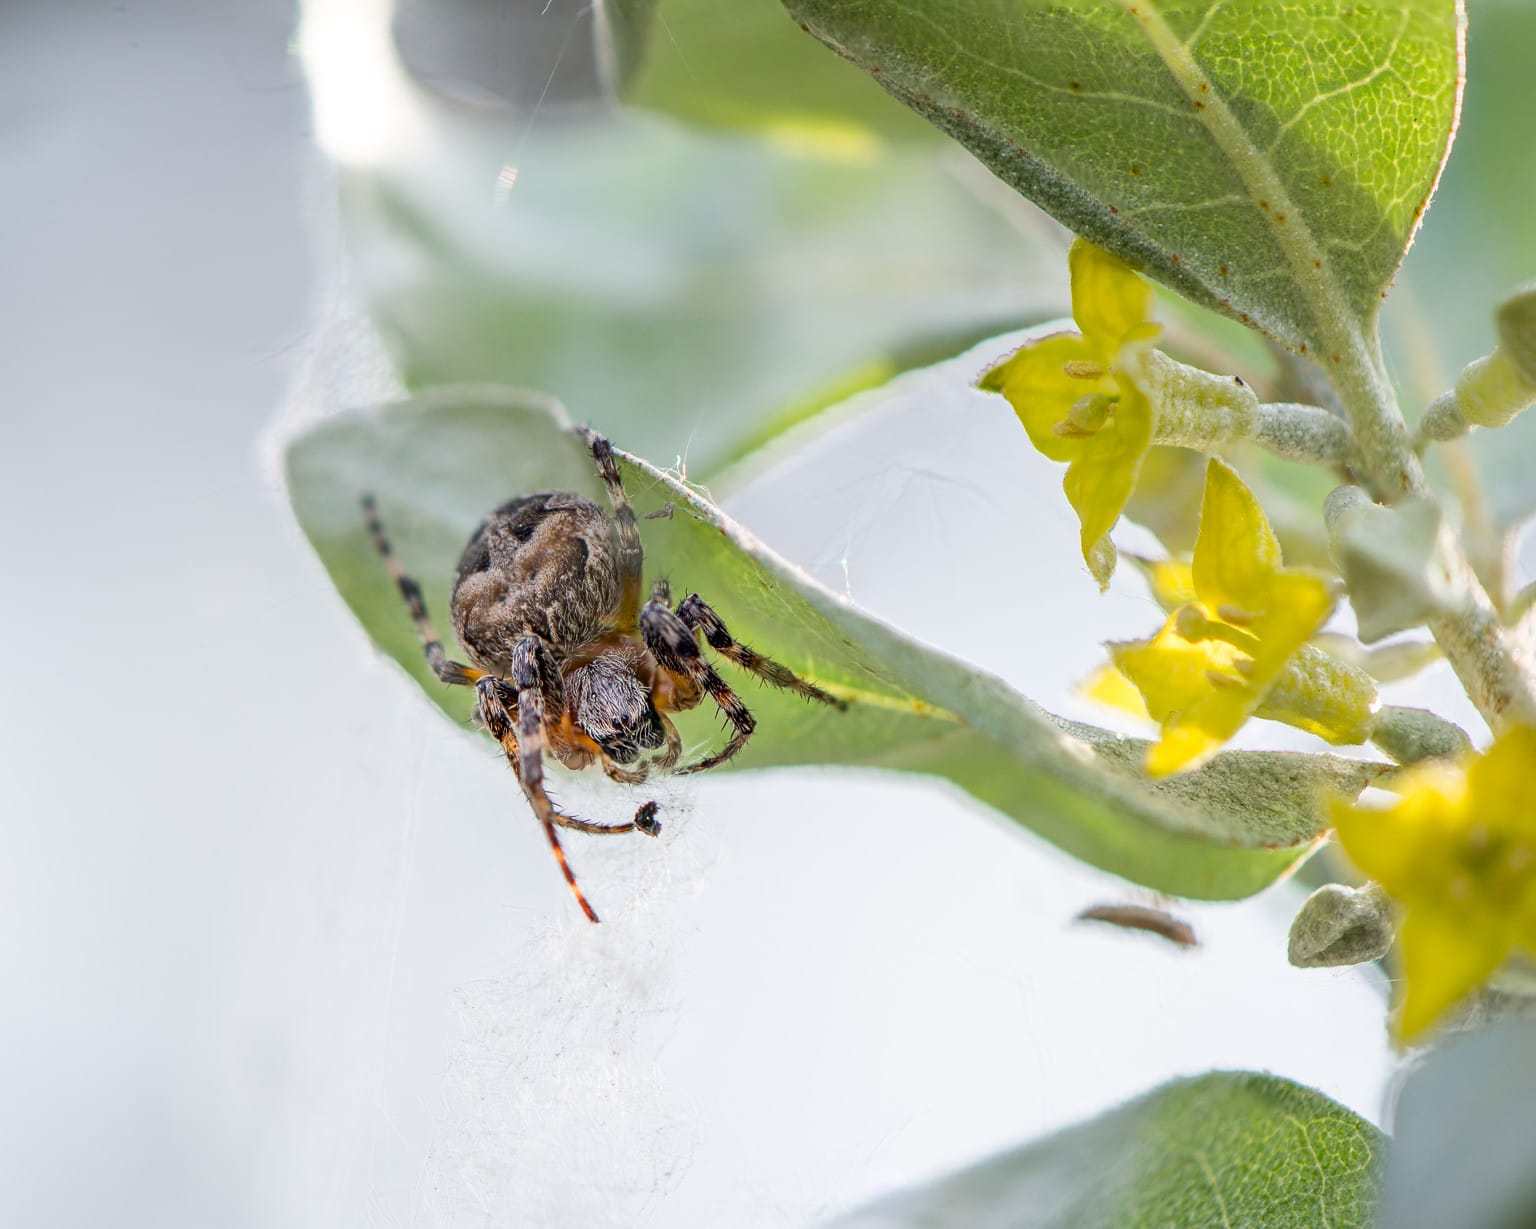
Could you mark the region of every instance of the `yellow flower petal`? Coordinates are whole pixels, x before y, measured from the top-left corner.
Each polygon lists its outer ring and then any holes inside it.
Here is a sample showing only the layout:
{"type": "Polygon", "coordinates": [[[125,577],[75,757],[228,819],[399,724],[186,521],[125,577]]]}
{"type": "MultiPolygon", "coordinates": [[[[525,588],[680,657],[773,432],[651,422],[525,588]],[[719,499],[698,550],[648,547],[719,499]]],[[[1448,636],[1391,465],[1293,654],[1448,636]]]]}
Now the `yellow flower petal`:
{"type": "Polygon", "coordinates": [[[1200,765],[1217,752],[1226,740],[1226,736],[1210,732],[1196,721],[1168,728],[1159,741],[1150,748],[1145,763],[1147,774],[1154,778],[1163,778],[1200,765]]]}
{"type": "Polygon", "coordinates": [[[1257,704],[1260,695],[1232,664],[1243,655],[1234,646],[1219,640],[1187,641],[1177,633],[1175,614],[1153,640],[1110,646],[1115,665],[1140,689],[1150,713],[1164,725],[1161,740],[1149,750],[1146,768],[1151,776],[1160,777],[1198,765],[1214,753],[1242,725],[1257,704]]]}
{"type": "Polygon", "coordinates": [[[1148,757],[1147,769],[1152,776],[1163,776],[1197,767],[1211,756],[1242,727],[1257,706],[1256,689],[1246,683],[1228,686],[1211,686],[1197,702],[1165,724],[1159,746],[1148,757]]]}
{"type": "Polygon", "coordinates": [[[1536,793],[1532,790],[1536,777],[1536,728],[1525,726],[1511,726],[1501,735],[1485,754],[1473,760],[1467,770],[1467,791],[1477,801],[1478,821],[1509,835],[1536,838],[1536,793]]]}
{"type": "Polygon", "coordinates": [[[1328,613],[1327,589],[1317,577],[1281,575],[1275,578],[1275,592],[1296,598],[1293,605],[1282,605],[1233,636],[1251,647],[1248,653],[1223,640],[1185,641],[1173,629],[1178,616],[1173,616],[1157,638],[1140,646],[1123,646],[1114,654],[1115,663],[1142,691],[1150,712],[1163,722],[1163,739],[1180,750],[1162,749],[1149,757],[1148,771],[1157,776],[1198,766],[1236,733],[1255,712],[1287,662],[1328,613]]]}
{"type": "Polygon", "coordinates": [[[1081,545],[1086,561],[1094,544],[1114,527],[1130,495],[1151,437],[1151,408],[1147,400],[1129,385],[1124,386],[1117,409],[1102,428],[1087,438],[1074,441],[1079,447],[1064,479],[1064,490],[1081,523],[1081,545]]]}
{"type": "Polygon", "coordinates": [[[1073,316],[1092,350],[1103,360],[1110,360],[1128,338],[1139,341],[1149,339],[1142,328],[1149,320],[1153,300],[1151,287],[1118,258],[1078,238],[1069,253],[1073,316]]]}
{"type": "Polygon", "coordinates": [[[1461,911],[1422,908],[1408,912],[1398,937],[1406,984],[1397,1021],[1398,1039],[1411,1043],[1493,974],[1508,954],[1511,937],[1497,925],[1482,925],[1461,911]]]}
{"type": "Polygon", "coordinates": [[[1063,368],[1066,363],[1094,361],[1081,336],[1062,332],[1025,345],[983,376],[977,387],[1002,393],[1013,407],[1036,449],[1053,461],[1069,461],[1081,454],[1084,443],[1093,438],[1062,438],[1054,429],[1067,418],[1074,403],[1081,397],[1096,393],[1117,394],[1117,385],[1110,375],[1095,381],[1067,375],[1063,368]]]}
{"type": "Polygon", "coordinates": [[[1223,606],[1256,613],[1266,608],[1269,578],[1280,569],[1281,551],[1257,499],[1230,467],[1214,457],[1209,463],[1199,529],[1192,562],[1192,580],[1202,602],[1214,611],[1223,606]]]}
{"type": "Polygon", "coordinates": [[[1118,643],[1109,645],[1113,663],[1136,687],[1143,697],[1148,712],[1159,722],[1166,722],[1187,709],[1211,689],[1209,671],[1226,669],[1230,664],[1233,650],[1216,642],[1189,642],[1176,631],[1176,618],[1172,615],[1152,640],[1118,643]]]}
{"type": "Polygon", "coordinates": [[[1147,579],[1153,598],[1165,613],[1170,613],[1182,606],[1196,600],[1192,576],[1192,568],[1189,561],[1177,559],[1153,560],[1138,556],[1130,556],[1147,579]]]}
{"type": "MultiPolygon", "coordinates": [[[[1264,600],[1260,609],[1245,623],[1239,623],[1258,643],[1253,652],[1254,664],[1248,676],[1256,687],[1266,691],[1273,684],[1286,664],[1324,623],[1332,609],[1333,599],[1328,582],[1323,576],[1301,569],[1282,569],[1259,583],[1264,600]]],[[[1216,606],[1215,612],[1219,618],[1228,607],[1216,606]]]]}
{"type": "Polygon", "coordinates": [[[1151,720],[1151,716],[1140,693],[1127,677],[1111,664],[1104,664],[1078,686],[1077,691],[1081,696],[1135,717],[1151,720]]]}
{"type": "Polygon", "coordinates": [[[1332,818],[1340,843],[1352,862],[1363,874],[1380,883],[1388,893],[1405,905],[1443,899],[1446,870],[1455,863],[1457,831],[1464,821],[1466,795],[1464,774],[1456,767],[1432,762],[1410,770],[1401,777],[1396,787],[1404,796],[1389,808],[1370,809],[1341,802],[1334,803],[1332,818]]]}

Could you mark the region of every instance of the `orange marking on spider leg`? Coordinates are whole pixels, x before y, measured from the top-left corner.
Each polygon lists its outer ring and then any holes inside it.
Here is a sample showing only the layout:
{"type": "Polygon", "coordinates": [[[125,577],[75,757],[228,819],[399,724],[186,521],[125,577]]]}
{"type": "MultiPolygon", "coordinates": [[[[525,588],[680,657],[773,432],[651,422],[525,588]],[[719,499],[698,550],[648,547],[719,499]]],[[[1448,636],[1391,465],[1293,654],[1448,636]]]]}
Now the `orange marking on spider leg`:
{"type": "Polygon", "coordinates": [[[547,822],[542,825],[561,870],[578,903],[590,922],[599,923],[600,919],[580,888],[568,862],[554,825],[547,822]]]}

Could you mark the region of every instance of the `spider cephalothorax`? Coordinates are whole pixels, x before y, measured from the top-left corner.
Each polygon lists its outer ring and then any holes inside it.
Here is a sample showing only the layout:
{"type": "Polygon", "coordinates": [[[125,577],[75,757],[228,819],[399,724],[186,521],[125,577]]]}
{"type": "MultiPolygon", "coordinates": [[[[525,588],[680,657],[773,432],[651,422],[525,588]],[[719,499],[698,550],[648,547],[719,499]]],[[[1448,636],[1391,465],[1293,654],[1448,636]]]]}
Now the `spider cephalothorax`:
{"type": "Polygon", "coordinates": [[[492,512],[473,534],[459,562],[451,599],[453,627],[471,665],[449,660],[428,616],[418,584],[403,572],[393,553],[371,496],[362,500],[370,532],[415,621],[429,665],[442,682],[475,687],[478,719],[504,750],[584,912],[595,923],[599,918],[577,886],[556,834],[557,826],[592,833],[659,832],[654,801],[645,803],[628,824],[596,824],[558,811],[544,789],[542,763],[546,751],[572,769],[598,762],[609,777],[627,783],[641,783],[654,768],[689,774],[716,767],[742,750],[756,727],[753,716],[704,656],[699,640],[766,682],[841,709],[846,703],[734,640],[713,610],[695,593],[672,610],[667,584],[659,580],[642,608],[643,547],[612,450],[605,438],[582,429],[609,495],[612,515],[587,499],[563,491],[515,497],[492,512]],[[707,695],[727,718],[733,730],[726,746],[679,769],[682,742],[667,713],[691,710],[707,695]]]}

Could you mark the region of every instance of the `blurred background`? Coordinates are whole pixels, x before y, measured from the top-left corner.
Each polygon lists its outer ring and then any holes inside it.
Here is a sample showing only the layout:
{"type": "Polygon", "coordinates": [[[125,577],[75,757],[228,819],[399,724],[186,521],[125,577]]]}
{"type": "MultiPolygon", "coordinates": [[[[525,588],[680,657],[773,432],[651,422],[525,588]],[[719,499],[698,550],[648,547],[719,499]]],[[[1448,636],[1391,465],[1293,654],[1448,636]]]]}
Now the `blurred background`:
{"type": "MultiPolygon", "coordinates": [[[[496,377],[501,350],[459,326],[490,311],[542,358],[524,373],[651,459],[722,473],[778,421],[1061,309],[1058,236],[969,163],[865,99],[894,154],[860,154],[858,127],[805,140],[789,107],[742,146],[708,125],[716,28],[703,5],[669,8],[644,92],[673,118],[629,118],[573,136],[566,123],[611,65],[583,4],[316,0],[303,15],[281,3],[13,3],[0,11],[0,164],[6,225],[0,516],[6,584],[0,773],[5,888],[0,894],[0,1220],[13,1225],[807,1226],[863,1200],[1099,1111],[1179,1073],[1240,1066],[1291,1075],[1379,1122],[1391,1065],[1372,973],[1289,969],[1284,932],[1302,889],[1285,883],[1243,904],[1181,906],[1205,944],[1189,954],[1149,938],[1069,924],[1084,906],[1148,896],[1076,863],[938,783],[831,769],[732,775],[668,788],[669,834],[659,851],[572,846],[572,858],[609,917],[599,931],[581,921],[499,756],[441,719],[354,624],[291,519],[275,460],[284,437],[318,414],[445,375],[496,377]],[[701,261],[730,279],[728,219],[769,199],[802,201],[842,253],[862,230],[869,252],[902,256],[870,282],[868,256],[825,294],[825,257],[784,235],[738,315],[658,316],[658,292],[686,306],[701,261]],[[648,261],[629,240],[663,214],[687,237],[648,261]],[[475,277],[476,233],[511,218],[506,244],[475,277]],[[803,166],[818,159],[858,169],[832,196],[803,166]],[[965,220],[922,240],[933,217],[965,220]]],[[[1159,616],[1133,577],[1100,600],[1083,571],[1057,474],[1033,457],[1005,406],[961,432],[911,396],[890,401],[721,482],[726,509],[837,590],[1066,713],[1104,638],[1136,635],[1159,616]]],[[[1470,276],[1432,244],[1435,212],[1405,277],[1470,276]]],[[[807,97],[844,65],[808,43],[807,97]]],[[[1491,340],[1471,324],[1445,355],[1452,371],[1491,340]]],[[[798,35],[775,4],[757,7],[778,35],[798,35]]],[[[1262,729],[1248,745],[1306,745],[1262,729]]],[[[769,233],[782,211],[737,223],[769,233]]]]}

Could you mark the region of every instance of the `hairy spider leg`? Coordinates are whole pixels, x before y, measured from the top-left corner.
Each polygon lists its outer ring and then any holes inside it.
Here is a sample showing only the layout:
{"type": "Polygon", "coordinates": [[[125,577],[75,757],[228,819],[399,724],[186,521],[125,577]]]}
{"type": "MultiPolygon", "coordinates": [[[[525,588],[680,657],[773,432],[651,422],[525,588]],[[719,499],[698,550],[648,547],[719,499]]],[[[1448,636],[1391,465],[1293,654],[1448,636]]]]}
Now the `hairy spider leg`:
{"type": "Polygon", "coordinates": [[[765,657],[746,645],[734,640],[716,613],[698,594],[692,594],[679,605],[676,614],[692,631],[702,634],[709,645],[723,656],[772,685],[846,711],[847,702],[800,678],[787,668],[765,657]]]}
{"type": "Polygon", "coordinates": [[[615,628],[621,632],[633,632],[638,626],[644,559],[643,548],[634,511],[628,499],[611,445],[607,439],[588,428],[577,429],[591,449],[614,511],[614,518],[619,544],[619,566],[622,583],[621,601],[615,617],[615,628]]]}
{"type": "Polygon", "coordinates": [[[755,729],[755,719],[747,708],[704,657],[692,631],[669,607],[670,594],[665,581],[659,581],[654,585],[652,598],[642,610],[641,623],[644,644],[664,669],[687,678],[709,696],[731,724],[733,732],[725,748],[677,770],[679,775],[701,772],[715,767],[737,754],[746,744],[755,729]]]}
{"type": "MultiPolygon", "coordinates": [[[[562,873],[583,912],[591,922],[598,923],[600,919],[582,891],[570,866],[556,830],[556,824],[586,830],[614,831],[612,828],[590,825],[557,812],[543,789],[540,747],[542,705],[538,691],[538,680],[535,666],[532,688],[519,688],[517,705],[518,733],[513,730],[513,716],[504,705],[502,691],[508,685],[492,676],[486,676],[477,685],[480,713],[488,730],[499,742],[544,830],[562,873]],[[526,728],[531,735],[520,740],[518,736],[526,728]]],[[[619,830],[632,830],[633,823],[619,830]]]]}
{"type": "MultiPolygon", "coordinates": [[[[372,495],[364,495],[361,501],[367,527],[376,548],[407,605],[417,629],[428,662],[436,675],[447,684],[475,684],[480,714],[490,732],[502,746],[542,824],[561,871],[587,918],[596,924],[600,919],[582,892],[569,865],[555,829],[555,812],[542,787],[542,768],[539,756],[540,726],[537,718],[542,708],[537,698],[537,672],[535,666],[533,698],[529,701],[532,719],[531,757],[533,786],[528,784],[516,734],[500,692],[507,686],[494,676],[447,659],[443,645],[431,623],[418,583],[404,572],[387,537],[372,495]]],[[[520,690],[518,709],[521,717],[523,695],[520,690]]]]}
{"type": "Polygon", "coordinates": [[[547,668],[552,661],[547,647],[536,637],[528,636],[515,647],[512,661],[515,683],[519,677],[519,655],[529,641],[541,646],[541,650],[532,650],[533,669],[522,668],[521,677],[535,679],[530,687],[513,685],[492,675],[485,675],[476,685],[481,718],[487,729],[501,745],[538,819],[572,830],[597,835],[615,835],[647,828],[643,823],[604,824],[585,820],[559,810],[544,790],[542,771],[546,714],[554,706],[551,700],[562,695],[558,681],[551,685],[549,675],[558,673],[547,668]],[[538,665],[541,657],[548,659],[543,666],[538,665]]]}
{"type": "Polygon", "coordinates": [[[361,504],[367,528],[373,543],[403,599],[414,622],[429,666],[442,682],[452,685],[472,685],[484,676],[484,672],[447,658],[443,645],[431,621],[418,583],[404,571],[385,532],[375,499],[370,493],[361,496],[361,504]]]}

